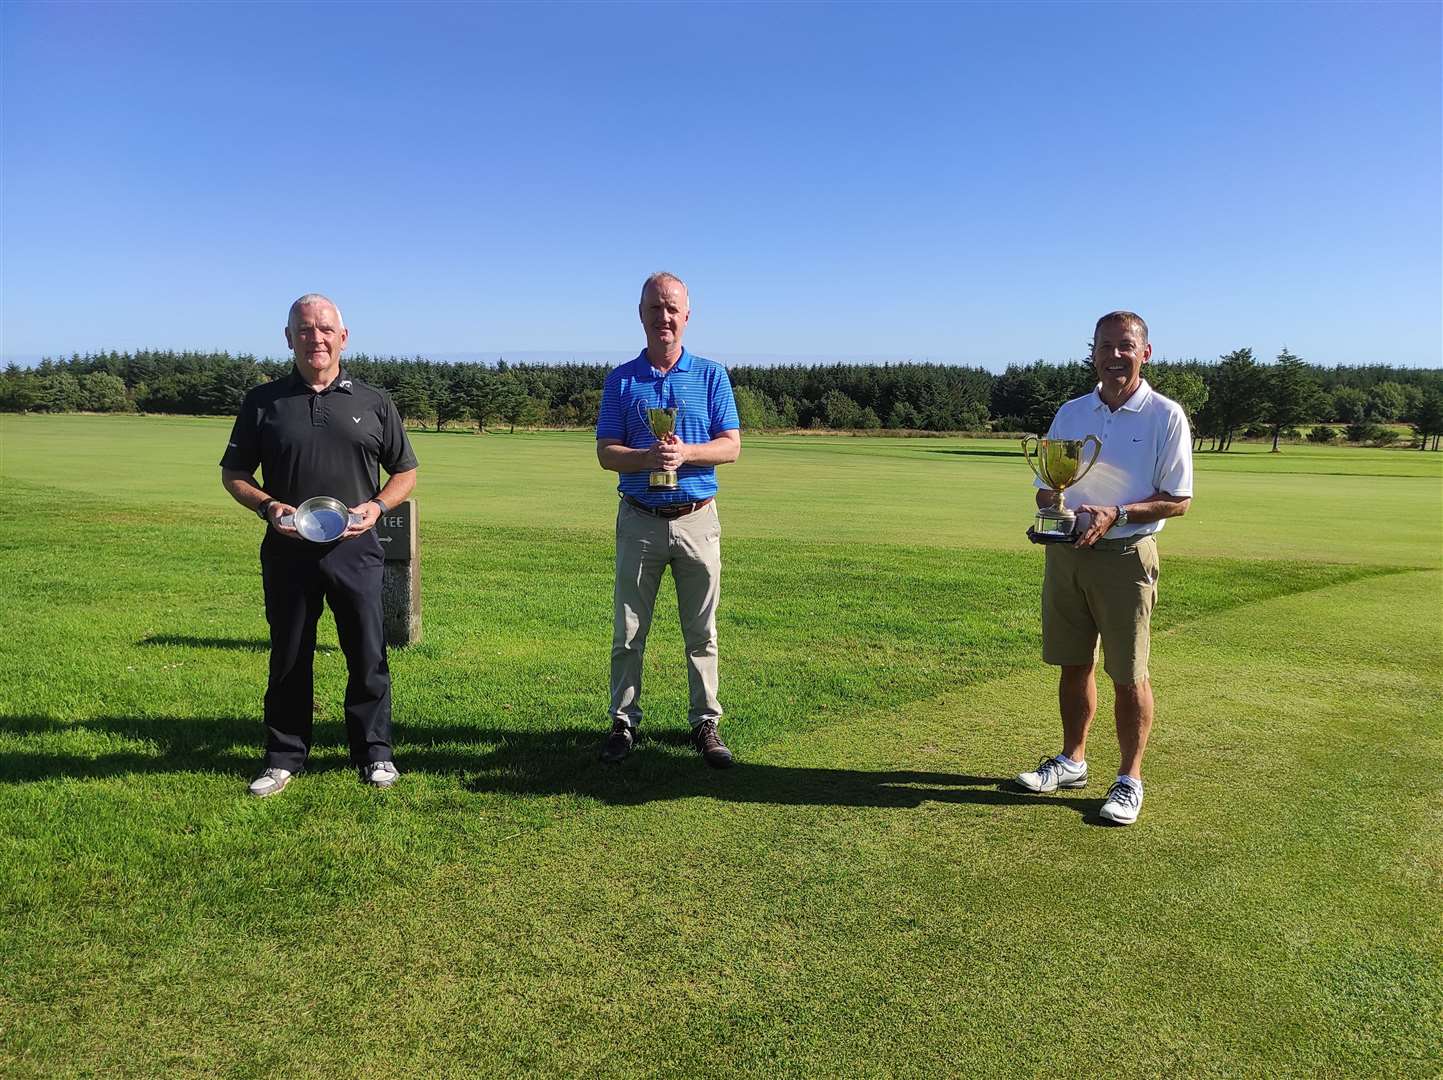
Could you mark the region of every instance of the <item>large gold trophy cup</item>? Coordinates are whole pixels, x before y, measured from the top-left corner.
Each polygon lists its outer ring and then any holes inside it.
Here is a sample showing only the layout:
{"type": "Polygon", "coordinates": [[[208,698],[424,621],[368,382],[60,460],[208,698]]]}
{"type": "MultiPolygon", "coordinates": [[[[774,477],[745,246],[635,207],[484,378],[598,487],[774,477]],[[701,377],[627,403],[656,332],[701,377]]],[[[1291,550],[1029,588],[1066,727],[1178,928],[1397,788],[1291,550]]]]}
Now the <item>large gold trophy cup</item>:
{"type": "MultiPolygon", "coordinates": [[[[668,436],[675,434],[681,410],[681,405],[657,408],[638,403],[638,408],[649,429],[658,441],[662,441],[668,436]]],[[[649,473],[648,490],[656,492],[675,491],[678,487],[678,473],[674,471],[654,470],[649,473]]]]}
{"type": "Polygon", "coordinates": [[[1022,440],[1024,458],[1037,476],[1047,488],[1057,493],[1056,506],[1039,509],[1034,525],[1027,531],[1028,538],[1035,543],[1053,543],[1070,542],[1075,539],[1076,514],[1065,506],[1064,491],[1075,484],[1094,466],[1101,449],[1101,440],[1094,434],[1079,440],[1049,439],[1026,435],[1022,440]],[[1089,444],[1094,445],[1090,458],[1085,456],[1089,444]]]}

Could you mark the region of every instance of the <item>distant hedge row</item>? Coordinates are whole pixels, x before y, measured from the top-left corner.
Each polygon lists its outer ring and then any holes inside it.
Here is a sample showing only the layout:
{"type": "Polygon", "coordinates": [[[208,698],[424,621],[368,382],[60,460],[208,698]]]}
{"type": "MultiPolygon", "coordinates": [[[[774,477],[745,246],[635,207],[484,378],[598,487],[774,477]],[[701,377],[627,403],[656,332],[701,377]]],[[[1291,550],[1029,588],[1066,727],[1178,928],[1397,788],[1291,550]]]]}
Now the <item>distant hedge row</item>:
{"type": "MultiPolygon", "coordinates": [[[[932,364],[738,366],[730,369],[744,428],[897,429],[932,431],[1044,431],[1061,403],[1095,385],[1093,370],[1086,362],[1050,363],[1039,361],[994,374],[982,368],[932,364]]],[[[1284,350],[1272,364],[1258,364],[1251,349],[1238,349],[1208,364],[1197,360],[1150,364],[1144,373],[1152,384],[1185,407],[1199,443],[1225,450],[1236,435],[1264,430],[1275,439],[1304,423],[1337,423],[1356,433],[1399,421],[1411,424],[1425,445],[1443,433],[1443,370],[1374,365],[1317,367],[1284,350]]],[[[248,388],[288,372],[291,361],[232,354],[144,350],[123,353],[113,351],[44,360],[33,369],[10,364],[0,377],[0,411],[134,411],[210,415],[233,415],[248,388]]],[[[607,365],[439,363],[422,358],[375,357],[359,354],[345,359],[350,373],[389,390],[406,420],[437,425],[458,422],[585,427],[595,423],[607,365]]]]}

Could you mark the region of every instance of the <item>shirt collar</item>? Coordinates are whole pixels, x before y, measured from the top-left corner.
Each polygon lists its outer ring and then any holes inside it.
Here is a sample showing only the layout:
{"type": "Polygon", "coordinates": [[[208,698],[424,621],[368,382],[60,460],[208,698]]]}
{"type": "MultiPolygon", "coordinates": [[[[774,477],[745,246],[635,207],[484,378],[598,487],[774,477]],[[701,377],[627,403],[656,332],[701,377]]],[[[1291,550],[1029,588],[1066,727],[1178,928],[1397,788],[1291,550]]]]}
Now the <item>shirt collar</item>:
{"type": "MultiPolygon", "coordinates": [[[[635,373],[638,378],[646,380],[655,380],[659,377],[656,369],[652,365],[644,347],[633,362],[635,366],[635,373]]],[[[692,366],[692,355],[684,346],[681,355],[667,374],[676,371],[689,371],[692,366]]]]}
{"type": "MultiPolygon", "coordinates": [[[[335,378],[319,393],[327,393],[333,391],[343,392],[348,394],[352,394],[352,379],[344,368],[340,368],[335,378]]],[[[294,363],[289,376],[290,383],[293,388],[302,389],[308,392],[313,392],[309,384],[301,377],[294,363]]]]}
{"type": "MultiPolygon", "coordinates": [[[[1140,379],[1139,385],[1131,396],[1119,407],[1119,411],[1140,412],[1152,394],[1152,390],[1145,379],[1140,379]]],[[[1100,383],[1094,387],[1092,394],[1094,410],[1110,408],[1100,395],[1100,383]]]]}

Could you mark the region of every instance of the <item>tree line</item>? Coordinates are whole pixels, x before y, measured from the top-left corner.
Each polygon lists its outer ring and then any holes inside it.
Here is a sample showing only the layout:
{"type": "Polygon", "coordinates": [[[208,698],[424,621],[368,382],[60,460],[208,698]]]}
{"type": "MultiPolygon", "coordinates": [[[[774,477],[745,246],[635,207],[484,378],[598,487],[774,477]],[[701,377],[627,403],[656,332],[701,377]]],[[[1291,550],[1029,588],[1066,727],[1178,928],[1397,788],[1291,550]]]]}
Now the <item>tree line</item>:
{"type": "MultiPolygon", "coordinates": [[[[729,369],[744,429],[885,430],[931,432],[1044,432],[1062,402],[1089,391],[1097,380],[1088,362],[1051,363],[1039,360],[994,374],[982,368],[924,363],[740,366],[729,369]]],[[[1308,425],[1311,440],[1385,443],[1399,438],[1394,423],[1411,424],[1417,446],[1437,450],[1443,431],[1443,370],[1375,365],[1313,366],[1284,348],[1270,364],[1258,361],[1251,348],[1240,348],[1209,362],[1191,360],[1151,363],[1143,374],[1158,391],[1181,403],[1189,418],[1197,447],[1225,452],[1237,437],[1270,437],[1274,449],[1308,425]]],[[[0,375],[0,412],[91,411],[234,415],[247,389],[288,373],[291,361],[222,352],[113,350],[42,361],[32,369],[10,363],[0,375]]],[[[608,365],[440,363],[421,357],[375,357],[357,353],[344,360],[349,374],[388,390],[405,420],[421,425],[475,424],[481,432],[493,426],[585,428],[595,424],[608,365]]]]}

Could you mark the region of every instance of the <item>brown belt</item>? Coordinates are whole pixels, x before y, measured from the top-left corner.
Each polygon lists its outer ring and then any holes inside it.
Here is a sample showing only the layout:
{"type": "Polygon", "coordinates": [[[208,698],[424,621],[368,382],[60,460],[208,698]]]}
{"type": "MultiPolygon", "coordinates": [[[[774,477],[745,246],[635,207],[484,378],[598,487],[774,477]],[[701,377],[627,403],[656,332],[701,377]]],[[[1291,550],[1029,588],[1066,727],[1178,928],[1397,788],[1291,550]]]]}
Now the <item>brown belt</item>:
{"type": "Polygon", "coordinates": [[[1126,537],[1111,539],[1102,538],[1095,542],[1093,547],[1099,550],[1125,553],[1134,549],[1137,545],[1155,534],[1134,534],[1126,537]]]}
{"type": "Polygon", "coordinates": [[[667,505],[656,507],[648,506],[633,496],[625,495],[622,500],[627,504],[640,511],[649,515],[665,519],[673,519],[688,515],[706,506],[714,501],[713,497],[694,502],[667,505]]]}

